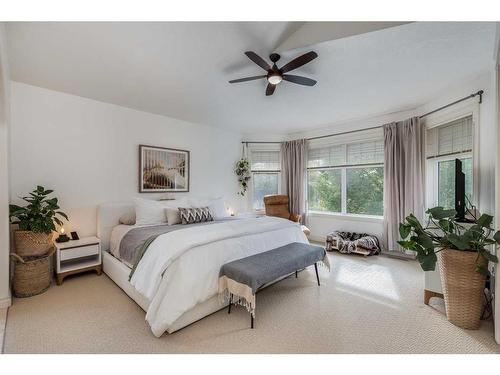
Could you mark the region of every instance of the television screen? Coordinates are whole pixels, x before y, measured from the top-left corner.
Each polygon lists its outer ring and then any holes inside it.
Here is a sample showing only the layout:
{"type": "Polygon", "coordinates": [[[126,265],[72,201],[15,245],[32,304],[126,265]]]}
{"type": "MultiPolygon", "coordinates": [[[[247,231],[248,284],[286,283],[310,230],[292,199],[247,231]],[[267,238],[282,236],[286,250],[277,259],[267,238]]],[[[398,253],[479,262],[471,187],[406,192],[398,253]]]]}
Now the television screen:
{"type": "Polygon", "coordinates": [[[462,163],[459,159],[455,159],[455,209],[457,213],[456,218],[457,221],[465,221],[465,209],[466,205],[465,198],[465,175],[462,170],[462,163]]]}

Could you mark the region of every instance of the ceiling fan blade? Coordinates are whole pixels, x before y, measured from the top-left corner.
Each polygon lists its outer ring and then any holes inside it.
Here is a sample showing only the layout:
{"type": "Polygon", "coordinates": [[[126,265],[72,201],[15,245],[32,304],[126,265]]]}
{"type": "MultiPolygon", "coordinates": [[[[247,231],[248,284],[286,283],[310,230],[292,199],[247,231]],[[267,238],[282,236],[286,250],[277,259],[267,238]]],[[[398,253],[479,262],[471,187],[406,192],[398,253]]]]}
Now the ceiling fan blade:
{"type": "Polygon", "coordinates": [[[285,65],[280,69],[282,73],[285,73],[291,71],[300,67],[304,65],[318,57],[317,53],[313,51],[307,53],[296,58],[285,65]]]}
{"type": "Polygon", "coordinates": [[[273,94],[275,90],[276,87],[277,86],[269,83],[267,86],[266,91],[266,96],[269,96],[273,94]]]}
{"type": "Polygon", "coordinates": [[[286,74],[282,76],[283,80],[284,80],[298,84],[303,85],[310,86],[314,86],[317,82],[317,81],[306,77],[294,75],[288,75],[286,74]]]}
{"type": "Polygon", "coordinates": [[[231,83],[238,83],[243,82],[260,79],[262,78],[266,78],[268,76],[266,75],[261,75],[259,76],[255,76],[238,79],[232,80],[228,82],[231,83]]]}
{"type": "Polygon", "coordinates": [[[266,92],[266,96],[272,96],[270,95],[274,94],[274,90],[276,90],[276,85],[273,85],[269,83],[267,85],[266,92]]]}
{"type": "Polygon", "coordinates": [[[250,51],[246,51],[245,54],[248,58],[265,70],[267,71],[271,69],[271,66],[263,59],[254,52],[250,51]]]}

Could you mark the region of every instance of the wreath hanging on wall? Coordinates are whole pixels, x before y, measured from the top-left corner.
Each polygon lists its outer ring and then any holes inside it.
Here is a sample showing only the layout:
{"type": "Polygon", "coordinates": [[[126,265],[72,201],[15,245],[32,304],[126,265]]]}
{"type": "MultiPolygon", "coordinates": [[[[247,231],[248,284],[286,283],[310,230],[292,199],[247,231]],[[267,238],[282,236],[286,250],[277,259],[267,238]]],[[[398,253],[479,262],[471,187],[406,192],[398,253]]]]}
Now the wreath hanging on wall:
{"type": "Polygon", "coordinates": [[[250,166],[249,160],[246,158],[242,157],[236,164],[235,172],[238,178],[239,186],[240,186],[240,190],[238,193],[239,195],[244,196],[248,188],[248,181],[249,181],[251,177],[250,166]]]}

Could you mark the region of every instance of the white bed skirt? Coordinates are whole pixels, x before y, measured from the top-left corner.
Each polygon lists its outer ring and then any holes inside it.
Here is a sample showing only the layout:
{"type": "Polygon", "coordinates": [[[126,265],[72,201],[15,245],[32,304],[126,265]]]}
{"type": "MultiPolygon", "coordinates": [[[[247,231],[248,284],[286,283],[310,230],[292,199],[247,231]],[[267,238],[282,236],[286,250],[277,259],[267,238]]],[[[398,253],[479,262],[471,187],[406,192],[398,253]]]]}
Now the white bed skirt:
{"type": "MultiPolygon", "coordinates": [[[[122,262],[106,251],[103,251],[103,270],[110,279],[118,286],[145,311],[147,311],[149,305],[149,301],[136,291],[134,287],[129,283],[128,279],[131,269],[122,262]]],[[[185,327],[201,319],[226,307],[227,307],[227,303],[222,305],[217,295],[208,300],[199,304],[179,317],[167,330],[168,333],[172,333],[185,327]]]]}

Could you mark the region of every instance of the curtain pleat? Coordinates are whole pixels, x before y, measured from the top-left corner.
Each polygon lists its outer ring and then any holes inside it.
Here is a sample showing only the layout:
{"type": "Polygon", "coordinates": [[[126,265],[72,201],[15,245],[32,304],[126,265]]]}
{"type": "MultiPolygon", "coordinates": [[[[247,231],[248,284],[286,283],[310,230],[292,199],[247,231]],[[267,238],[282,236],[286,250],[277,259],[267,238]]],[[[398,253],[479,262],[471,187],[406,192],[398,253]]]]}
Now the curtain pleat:
{"type": "Polygon", "coordinates": [[[397,242],[399,238],[399,225],[411,212],[421,220],[424,214],[425,156],[425,130],[417,116],[400,122],[383,125],[384,135],[384,204],[383,245],[385,250],[394,251],[404,251],[397,242]]]}
{"type": "Polygon", "coordinates": [[[288,195],[289,199],[289,212],[301,215],[301,222],[305,224],[305,177],[307,162],[307,145],[308,141],[305,139],[289,141],[281,143],[281,177],[282,181],[281,188],[283,194],[288,195]]]}

